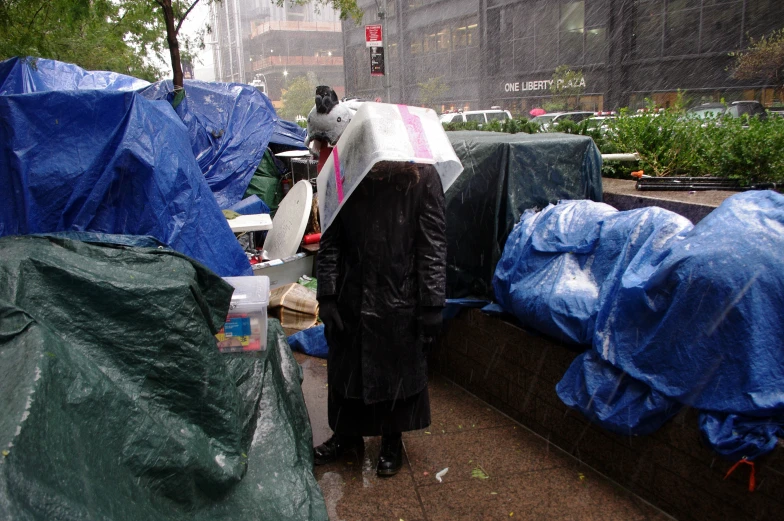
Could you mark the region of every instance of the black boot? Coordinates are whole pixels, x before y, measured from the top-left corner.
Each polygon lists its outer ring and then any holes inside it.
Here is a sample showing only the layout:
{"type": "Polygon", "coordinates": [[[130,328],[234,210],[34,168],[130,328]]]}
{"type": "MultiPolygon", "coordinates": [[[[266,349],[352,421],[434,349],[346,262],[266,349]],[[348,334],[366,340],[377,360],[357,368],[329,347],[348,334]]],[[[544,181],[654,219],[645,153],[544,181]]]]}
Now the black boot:
{"type": "Polygon", "coordinates": [[[325,442],[314,448],[314,465],[321,465],[334,462],[347,451],[363,446],[363,438],[360,436],[350,436],[334,434],[325,442]]]}
{"type": "Polygon", "coordinates": [[[377,466],[377,475],[381,477],[388,477],[393,476],[398,473],[402,466],[403,454],[402,437],[400,433],[389,435],[382,435],[381,448],[377,466]]]}

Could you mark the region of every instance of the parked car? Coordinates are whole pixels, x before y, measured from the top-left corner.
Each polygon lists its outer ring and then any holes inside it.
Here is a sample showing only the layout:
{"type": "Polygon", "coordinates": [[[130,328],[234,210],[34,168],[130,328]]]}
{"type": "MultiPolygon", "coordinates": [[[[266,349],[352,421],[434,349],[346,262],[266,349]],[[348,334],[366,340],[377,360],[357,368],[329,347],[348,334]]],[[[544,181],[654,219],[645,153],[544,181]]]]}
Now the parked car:
{"type": "Polygon", "coordinates": [[[496,120],[502,121],[512,119],[511,113],[507,110],[503,110],[499,108],[494,108],[489,110],[460,111],[453,113],[445,113],[440,116],[440,120],[442,124],[447,123],[470,122],[476,122],[482,125],[488,122],[496,120]]]}
{"type": "Polygon", "coordinates": [[[577,111],[572,112],[552,112],[538,116],[531,120],[535,123],[538,123],[542,130],[547,131],[554,125],[560,121],[569,120],[578,123],[583,120],[591,117],[595,114],[593,112],[577,111]]]}
{"type": "Polygon", "coordinates": [[[727,116],[737,118],[746,115],[750,117],[758,117],[764,120],[767,116],[767,112],[763,105],[757,101],[737,101],[727,104],[715,102],[713,103],[707,103],[690,108],[687,112],[688,116],[704,119],[711,117],[727,116]]]}
{"type": "Polygon", "coordinates": [[[594,116],[594,112],[582,111],[575,111],[571,112],[560,112],[550,113],[535,117],[530,121],[537,123],[541,126],[542,130],[547,131],[560,121],[569,120],[576,122],[579,122],[594,116]]]}

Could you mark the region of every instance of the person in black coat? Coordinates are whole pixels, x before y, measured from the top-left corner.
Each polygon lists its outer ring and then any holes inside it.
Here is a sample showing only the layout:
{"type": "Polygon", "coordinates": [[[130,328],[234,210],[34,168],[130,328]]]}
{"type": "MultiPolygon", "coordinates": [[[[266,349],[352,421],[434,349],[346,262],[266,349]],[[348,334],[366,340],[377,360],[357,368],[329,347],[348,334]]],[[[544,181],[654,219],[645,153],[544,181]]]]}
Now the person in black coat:
{"type": "Polygon", "coordinates": [[[361,445],[363,436],[383,436],[377,469],[378,476],[396,475],[402,465],[402,432],[426,428],[430,423],[430,407],[427,386],[427,353],[441,325],[441,312],[445,302],[445,200],[440,178],[433,166],[398,162],[381,162],[375,166],[348,199],[321,239],[317,271],[320,311],[329,348],[328,363],[328,420],[334,434],[328,441],[314,449],[315,464],[334,462],[345,450],[361,445]]]}

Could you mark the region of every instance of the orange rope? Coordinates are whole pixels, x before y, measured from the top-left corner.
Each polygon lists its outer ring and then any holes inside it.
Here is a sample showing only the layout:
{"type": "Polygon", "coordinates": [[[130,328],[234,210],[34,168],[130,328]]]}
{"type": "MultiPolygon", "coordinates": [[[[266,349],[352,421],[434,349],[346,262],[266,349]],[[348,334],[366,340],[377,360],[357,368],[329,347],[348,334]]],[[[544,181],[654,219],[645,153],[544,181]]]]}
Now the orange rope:
{"type": "Polygon", "coordinates": [[[725,480],[742,464],[746,464],[751,466],[751,471],[749,481],[749,491],[752,492],[755,490],[756,484],[755,469],[755,463],[744,458],[737,462],[729,469],[724,478],[725,480]]]}

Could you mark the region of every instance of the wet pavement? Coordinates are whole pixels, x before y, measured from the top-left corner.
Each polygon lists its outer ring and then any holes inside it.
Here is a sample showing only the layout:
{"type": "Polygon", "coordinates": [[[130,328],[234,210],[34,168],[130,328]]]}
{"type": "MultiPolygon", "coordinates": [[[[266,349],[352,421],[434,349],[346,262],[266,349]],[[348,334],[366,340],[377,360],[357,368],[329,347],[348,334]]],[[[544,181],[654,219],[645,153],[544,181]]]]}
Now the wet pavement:
{"type": "MultiPolygon", "coordinates": [[[[380,438],[365,438],[365,447],[333,464],[316,467],[315,475],[322,489],[331,521],[367,521],[371,520],[414,521],[556,520],[655,521],[672,519],[643,500],[612,482],[443,377],[432,374],[430,381],[432,424],[428,429],[404,434],[404,468],[393,478],[378,478],[374,472],[380,446],[380,438]],[[435,475],[445,468],[449,469],[439,482],[435,475]]],[[[294,353],[304,370],[303,391],[313,427],[314,444],[320,444],[332,435],[327,423],[327,373],[325,360],[294,353]]]]}

